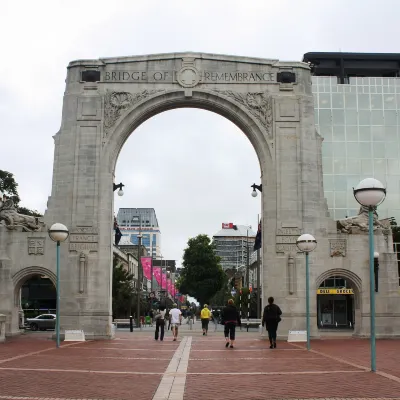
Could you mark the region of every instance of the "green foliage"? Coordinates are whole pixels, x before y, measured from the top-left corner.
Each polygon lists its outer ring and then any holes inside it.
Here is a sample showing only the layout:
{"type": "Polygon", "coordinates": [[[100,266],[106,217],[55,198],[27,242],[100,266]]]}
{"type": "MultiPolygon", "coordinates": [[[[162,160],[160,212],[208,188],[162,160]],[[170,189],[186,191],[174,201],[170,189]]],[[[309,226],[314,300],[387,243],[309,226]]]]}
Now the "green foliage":
{"type": "Polygon", "coordinates": [[[131,311],[133,296],[133,275],[126,271],[124,267],[118,264],[118,260],[114,256],[113,263],[112,302],[113,306],[113,315],[115,319],[121,316],[126,317],[131,311]]]}
{"type": "Polygon", "coordinates": [[[202,304],[207,303],[223,287],[225,279],[225,274],[222,269],[220,263],[220,258],[216,254],[214,245],[206,234],[201,234],[193,238],[189,239],[187,248],[184,250],[183,261],[183,269],[180,277],[177,283],[180,292],[191,296],[197,299],[202,304]]]}
{"type": "Polygon", "coordinates": [[[18,194],[18,184],[15,180],[14,175],[8,171],[0,170],[0,192],[5,194],[9,198],[11,198],[13,202],[17,209],[17,212],[24,215],[28,215],[36,217],[40,217],[43,215],[36,210],[31,210],[25,207],[19,206],[20,198],[18,194]]]}

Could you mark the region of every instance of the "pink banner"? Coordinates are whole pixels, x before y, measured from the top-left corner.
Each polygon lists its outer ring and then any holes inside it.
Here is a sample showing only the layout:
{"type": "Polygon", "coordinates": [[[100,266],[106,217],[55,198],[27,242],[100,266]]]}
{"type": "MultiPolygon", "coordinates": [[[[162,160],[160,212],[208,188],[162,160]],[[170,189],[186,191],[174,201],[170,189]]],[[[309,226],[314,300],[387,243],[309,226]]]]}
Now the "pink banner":
{"type": "Polygon", "coordinates": [[[141,257],[141,263],[143,271],[144,277],[149,280],[151,279],[151,270],[152,258],[150,257],[141,257]]]}
{"type": "Polygon", "coordinates": [[[161,268],[159,267],[154,267],[153,269],[153,273],[156,280],[159,286],[160,285],[161,287],[161,268]]]}

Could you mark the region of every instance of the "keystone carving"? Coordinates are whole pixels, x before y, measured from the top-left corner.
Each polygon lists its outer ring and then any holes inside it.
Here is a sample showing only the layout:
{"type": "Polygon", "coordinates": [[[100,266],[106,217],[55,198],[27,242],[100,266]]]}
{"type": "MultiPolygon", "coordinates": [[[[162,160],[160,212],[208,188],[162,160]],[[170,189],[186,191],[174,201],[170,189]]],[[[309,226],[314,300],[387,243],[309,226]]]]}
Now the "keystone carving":
{"type": "Polygon", "coordinates": [[[16,228],[21,227],[23,231],[27,232],[40,231],[44,224],[39,222],[36,217],[20,214],[17,211],[12,199],[8,199],[5,195],[4,198],[0,198],[0,224],[5,225],[7,229],[11,230],[15,230],[16,228]]]}
{"type": "Polygon", "coordinates": [[[272,98],[265,92],[256,92],[240,93],[229,90],[219,90],[215,89],[214,91],[218,93],[231,98],[245,107],[258,121],[267,131],[268,135],[272,137],[272,131],[273,113],[272,98]]]}
{"type": "Polygon", "coordinates": [[[105,96],[104,115],[104,128],[106,136],[110,130],[125,111],[131,108],[135,104],[152,95],[158,92],[160,92],[163,90],[144,90],[138,93],[121,92],[107,91],[105,96]]]}

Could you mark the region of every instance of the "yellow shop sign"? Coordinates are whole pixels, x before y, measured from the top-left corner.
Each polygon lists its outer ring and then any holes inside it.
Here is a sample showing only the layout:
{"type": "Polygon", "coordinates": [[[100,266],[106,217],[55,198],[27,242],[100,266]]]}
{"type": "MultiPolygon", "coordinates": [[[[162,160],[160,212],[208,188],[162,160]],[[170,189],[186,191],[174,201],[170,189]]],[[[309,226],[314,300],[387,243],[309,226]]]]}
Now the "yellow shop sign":
{"type": "Polygon", "coordinates": [[[317,292],[317,294],[326,295],[353,295],[354,293],[353,289],[318,289],[317,292]]]}

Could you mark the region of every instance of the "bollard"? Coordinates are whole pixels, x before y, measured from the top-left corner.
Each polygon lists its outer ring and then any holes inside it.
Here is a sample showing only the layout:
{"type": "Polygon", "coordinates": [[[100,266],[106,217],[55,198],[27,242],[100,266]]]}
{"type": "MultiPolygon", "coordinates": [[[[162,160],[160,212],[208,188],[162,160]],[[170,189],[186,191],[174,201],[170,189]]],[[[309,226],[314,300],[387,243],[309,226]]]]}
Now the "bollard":
{"type": "Polygon", "coordinates": [[[133,332],[133,318],[131,314],[130,319],[130,332],[133,332]]]}

